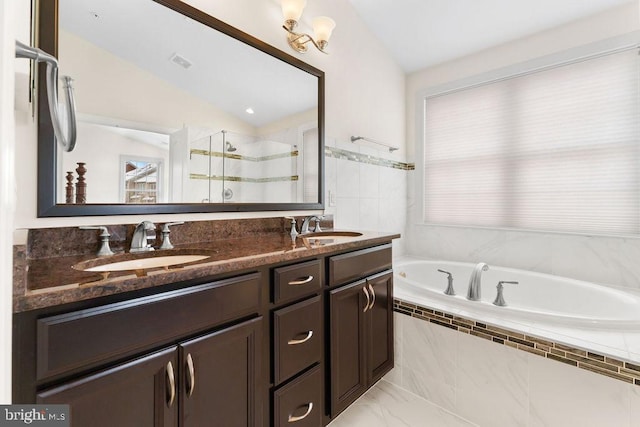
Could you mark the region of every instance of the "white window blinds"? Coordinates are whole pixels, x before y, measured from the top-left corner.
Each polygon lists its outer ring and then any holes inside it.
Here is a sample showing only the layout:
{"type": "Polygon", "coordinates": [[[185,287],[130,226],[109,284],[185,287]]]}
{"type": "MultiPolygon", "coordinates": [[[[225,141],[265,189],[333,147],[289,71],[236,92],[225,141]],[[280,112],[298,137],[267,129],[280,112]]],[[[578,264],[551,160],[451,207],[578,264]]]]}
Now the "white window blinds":
{"type": "Polygon", "coordinates": [[[426,223],[611,234],[640,234],[639,61],[637,49],[629,49],[425,99],[424,132],[424,219],[426,223]]]}

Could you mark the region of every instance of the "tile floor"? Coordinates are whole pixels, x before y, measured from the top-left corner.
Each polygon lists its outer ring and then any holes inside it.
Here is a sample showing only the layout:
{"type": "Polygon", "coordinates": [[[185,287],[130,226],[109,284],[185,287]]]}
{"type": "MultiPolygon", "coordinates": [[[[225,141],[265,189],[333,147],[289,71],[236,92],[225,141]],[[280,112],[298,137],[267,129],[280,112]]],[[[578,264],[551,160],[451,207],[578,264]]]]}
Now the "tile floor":
{"type": "Polygon", "coordinates": [[[373,387],[333,421],[328,427],[472,427],[477,426],[411,393],[388,382],[383,379],[373,387]]]}

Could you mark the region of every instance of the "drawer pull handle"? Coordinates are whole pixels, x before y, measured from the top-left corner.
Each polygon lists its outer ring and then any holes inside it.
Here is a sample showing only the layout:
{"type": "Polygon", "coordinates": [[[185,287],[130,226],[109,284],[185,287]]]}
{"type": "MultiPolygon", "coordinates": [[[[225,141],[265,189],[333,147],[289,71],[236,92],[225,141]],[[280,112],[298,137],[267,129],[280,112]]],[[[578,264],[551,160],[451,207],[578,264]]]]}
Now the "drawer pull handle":
{"type": "Polygon", "coordinates": [[[288,284],[294,286],[298,285],[302,285],[306,284],[310,282],[314,279],[314,275],[310,275],[305,278],[300,278],[296,280],[288,282],[288,284]]]}
{"type": "Polygon", "coordinates": [[[310,339],[313,335],[313,330],[309,330],[307,333],[306,337],[298,340],[294,339],[288,341],[288,345],[296,345],[304,343],[310,339]]]}
{"type": "Polygon", "coordinates": [[[190,397],[193,393],[195,386],[195,372],[193,360],[191,354],[189,353],[186,360],[187,368],[187,373],[188,375],[186,379],[187,385],[187,397],[190,397]]]}
{"type": "Polygon", "coordinates": [[[291,423],[299,421],[307,417],[311,412],[313,408],[313,404],[314,403],[310,402],[307,404],[308,408],[304,415],[299,416],[295,416],[289,415],[288,420],[289,423],[291,423]]]}
{"type": "Polygon", "coordinates": [[[372,300],[369,309],[370,310],[374,307],[376,300],[376,296],[374,288],[372,287],[370,283],[368,283],[368,287],[371,293],[372,297],[372,300]]]}
{"type": "Polygon", "coordinates": [[[366,302],[365,306],[363,310],[363,313],[367,311],[369,308],[370,303],[371,299],[370,298],[369,293],[366,288],[367,287],[363,287],[362,289],[366,297],[366,302]]]}
{"type": "Polygon", "coordinates": [[[175,399],[176,393],[176,388],[174,371],[172,363],[169,361],[166,366],[166,374],[168,381],[168,388],[167,392],[168,396],[168,402],[167,400],[168,407],[171,407],[175,399]]]}

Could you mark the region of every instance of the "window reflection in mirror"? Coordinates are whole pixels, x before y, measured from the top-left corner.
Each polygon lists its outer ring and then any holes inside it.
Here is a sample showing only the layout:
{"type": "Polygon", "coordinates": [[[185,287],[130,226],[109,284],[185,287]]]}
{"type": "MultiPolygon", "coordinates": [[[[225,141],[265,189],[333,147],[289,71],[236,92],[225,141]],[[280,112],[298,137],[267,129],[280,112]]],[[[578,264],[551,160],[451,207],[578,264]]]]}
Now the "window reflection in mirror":
{"type": "Polygon", "coordinates": [[[160,193],[161,186],[159,182],[162,160],[158,159],[144,160],[132,157],[122,156],[120,164],[121,168],[123,200],[124,203],[137,203],[141,204],[150,203],[155,203],[161,200],[160,193]]]}

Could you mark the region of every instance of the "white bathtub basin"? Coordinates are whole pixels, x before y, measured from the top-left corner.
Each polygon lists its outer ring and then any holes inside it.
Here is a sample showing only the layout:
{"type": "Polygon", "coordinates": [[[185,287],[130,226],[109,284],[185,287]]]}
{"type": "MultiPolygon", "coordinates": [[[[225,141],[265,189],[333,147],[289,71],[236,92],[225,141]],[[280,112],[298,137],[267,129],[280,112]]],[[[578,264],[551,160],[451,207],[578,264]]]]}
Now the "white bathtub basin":
{"type": "Polygon", "coordinates": [[[394,282],[397,297],[408,300],[433,301],[450,306],[450,311],[462,310],[466,313],[478,313],[520,322],[526,321],[532,324],[563,324],[587,328],[606,329],[640,329],[640,297],[630,293],[587,282],[545,274],[492,266],[482,274],[481,301],[470,301],[466,299],[469,278],[475,264],[451,262],[418,260],[408,260],[394,265],[394,282]],[[496,287],[499,281],[519,281],[517,285],[504,284],[504,297],[508,305],[504,308],[493,305],[496,294],[496,287]],[[455,296],[450,296],[443,293],[447,286],[447,276],[437,271],[439,268],[453,273],[455,296]]]}

